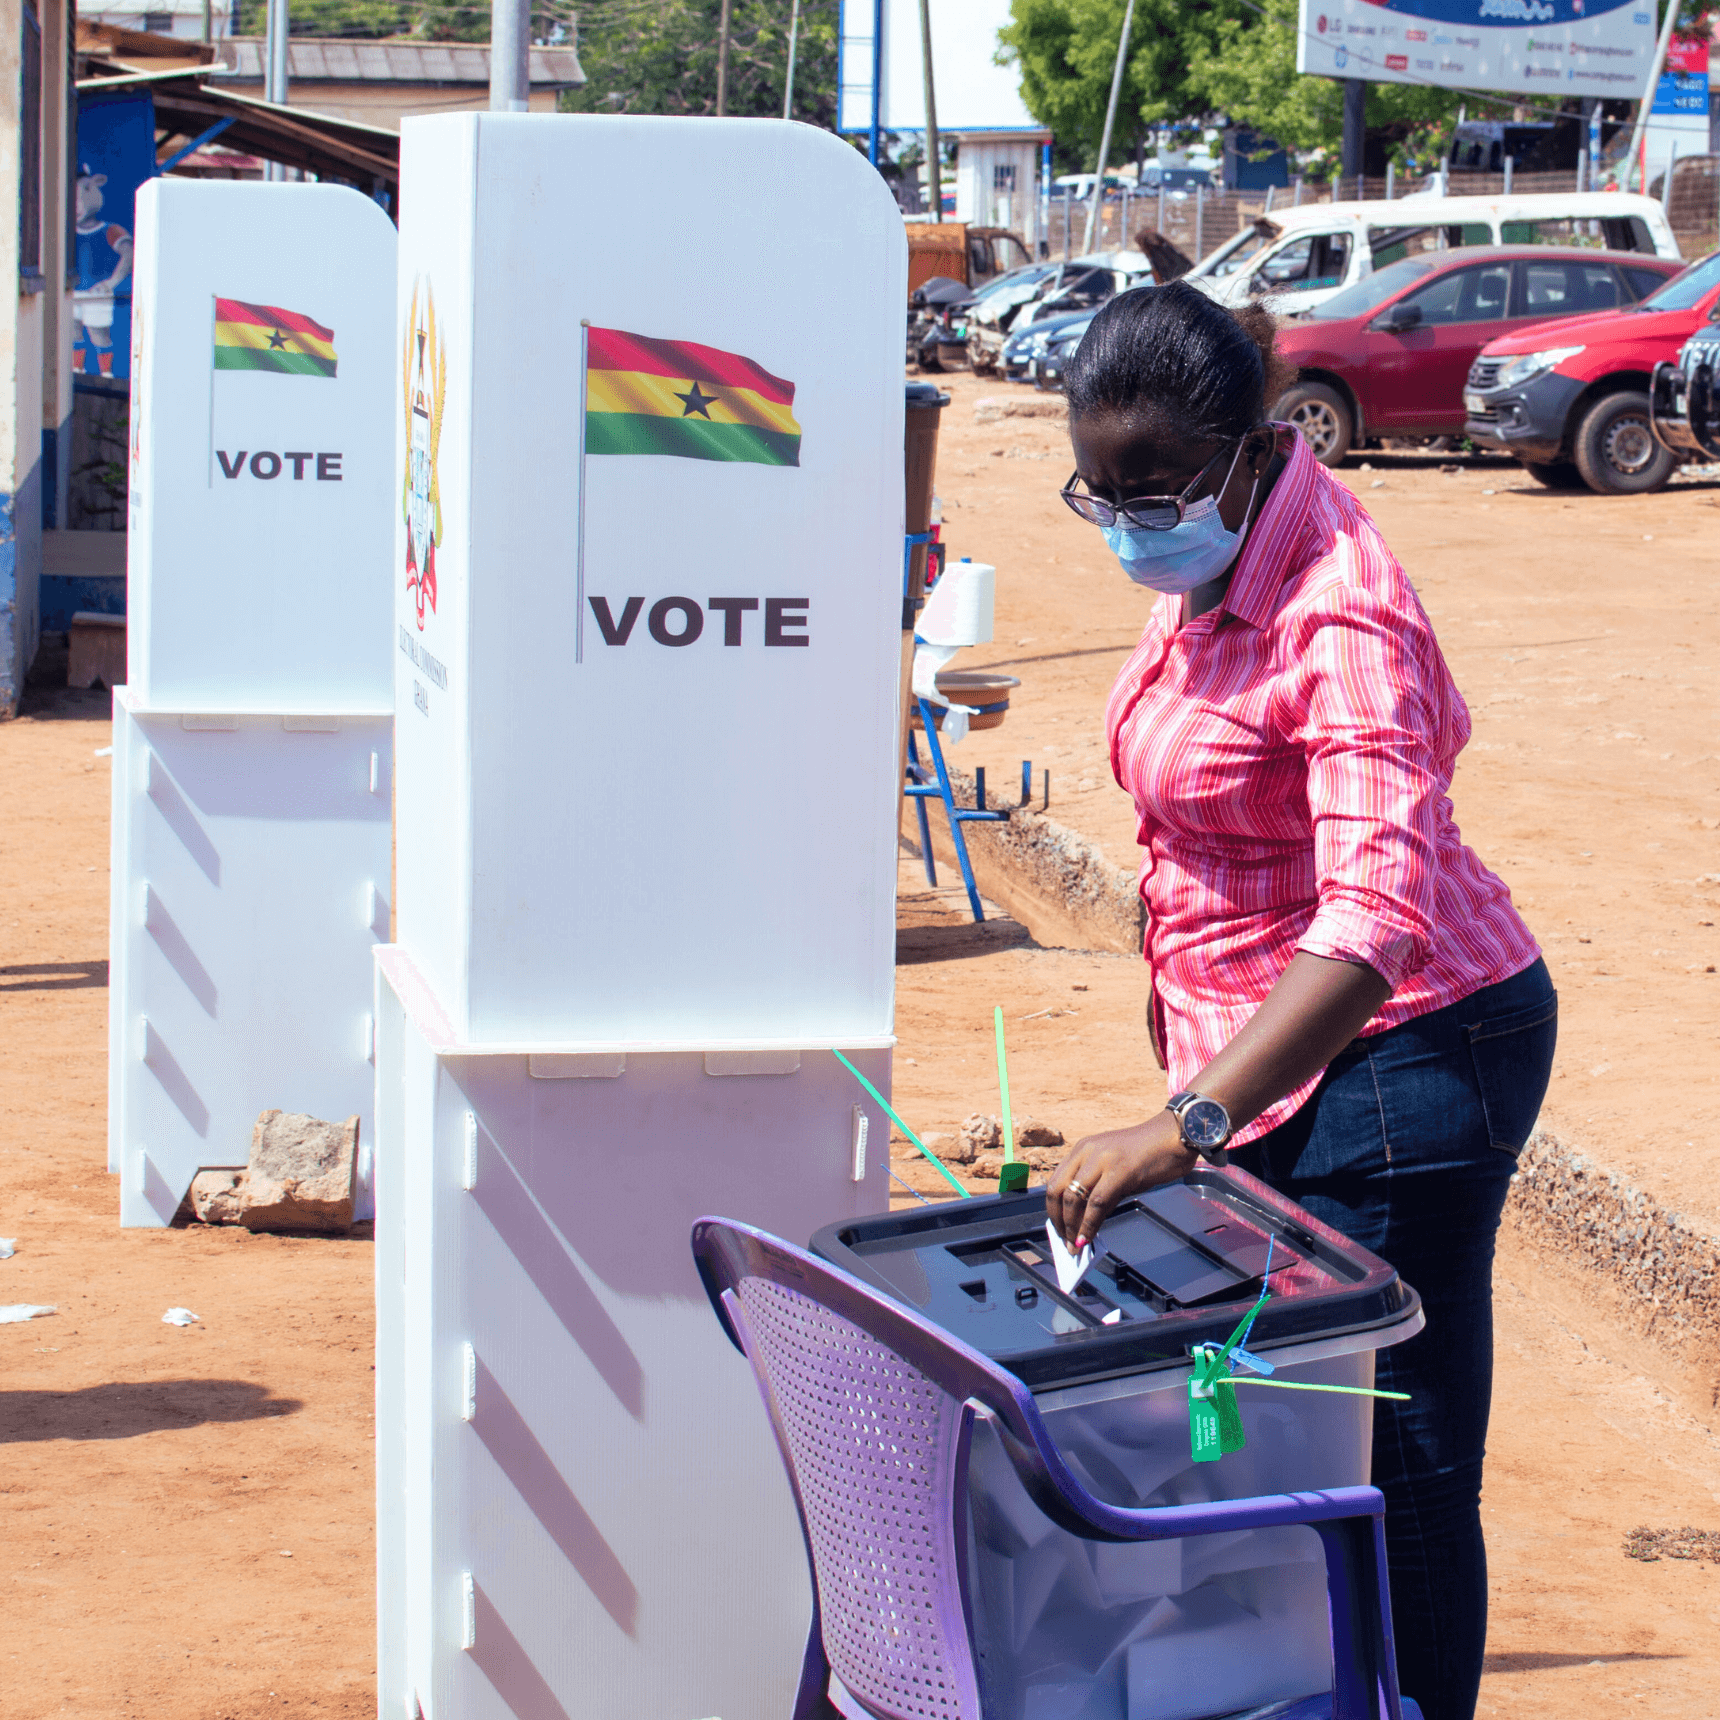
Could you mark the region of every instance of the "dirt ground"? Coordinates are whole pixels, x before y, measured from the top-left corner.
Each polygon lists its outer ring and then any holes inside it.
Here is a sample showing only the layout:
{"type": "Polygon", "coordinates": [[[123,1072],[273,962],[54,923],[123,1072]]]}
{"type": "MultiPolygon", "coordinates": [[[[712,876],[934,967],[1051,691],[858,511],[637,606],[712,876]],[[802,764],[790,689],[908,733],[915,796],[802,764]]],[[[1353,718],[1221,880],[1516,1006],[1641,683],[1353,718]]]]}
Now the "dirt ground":
{"type": "MultiPolygon", "coordinates": [[[[291,1711],[352,1718],[373,1713],[371,1254],[368,1243],[117,1229],[115,1187],[104,1170],[108,770],[105,696],[62,695],[0,730],[0,1227],[19,1247],[0,1267],[0,1302],[56,1303],[55,1316],[0,1328],[1,1541],[8,1557],[0,1704],[8,1720],[118,1713],[156,1720],[248,1720],[291,1711]],[[201,1316],[186,1330],[160,1321],[177,1304],[201,1316]]],[[[1501,468],[1380,457],[1350,472],[1422,588],[1477,717],[1456,793],[1467,835],[1506,874],[1550,951],[1567,1010],[1550,1120],[1691,1211],[1714,1215],[1711,1132],[1716,1104],[1716,899],[1713,560],[1701,537],[1720,493],[1700,487],[1626,503],[1540,493],[1501,468]]],[[[1577,1708],[1706,1719],[1720,1675],[1720,1565],[1626,1560],[1620,1542],[1631,1527],[1720,1527],[1720,1449],[1709,1404],[1625,1328],[1610,1325],[1582,1276],[1508,1235],[1501,1258],[1499,1359],[1487,1510],[1493,1557],[1493,1634],[1481,1712],[1548,1720],[1577,1708]]],[[[1141,625],[1142,602],[1054,497],[1068,469],[1055,425],[974,425],[972,379],[955,378],[941,480],[954,548],[1000,564],[998,645],[973,659],[1014,663],[1026,682],[1003,730],[965,742],[959,761],[1014,768],[1024,752],[1054,770],[1052,812],[1130,860],[1133,828],[1105,770],[1098,723],[1106,685],[1141,625]]],[[[1128,957],[1040,948],[1010,921],[979,930],[904,861],[896,1096],[911,1122],[949,1133],[969,1111],[995,1109],[991,1005],[1008,1015],[1015,1108],[1075,1135],[1163,1101],[1142,1037],[1138,967],[1128,957]]]]}
{"type": "MultiPolygon", "coordinates": [[[[1713,1148],[1720,1108],[1720,660],[1720,482],[1683,480],[1658,495],[1622,499],[1544,490],[1509,460],[1374,453],[1340,471],[1378,522],[1420,592],[1475,721],[1452,791],[1463,836],[1504,879],[1544,949],[1561,997],[1561,1048],[1544,1121],[1557,1135],[1639,1183],[1666,1206],[1720,1228],[1713,1148]]],[[[1141,632],[1152,596],[1124,579],[1096,531],[1075,518],[1056,495],[1073,467],[1061,421],[1023,418],[976,422],[976,399],[1050,401],[1026,387],[954,374],[937,378],[953,399],[943,415],[937,477],[950,553],[998,566],[995,644],[961,653],[955,667],[999,667],[1022,679],[1002,728],[971,735],[950,757],[966,771],[982,764],[999,789],[1018,780],[1023,757],[1052,772],[1050,817],[1097,840],[1114,863],[1133,868],[1138,854],[1132,805],[1110,776],[1102,725],[1107,690],[1141,632]]]]}

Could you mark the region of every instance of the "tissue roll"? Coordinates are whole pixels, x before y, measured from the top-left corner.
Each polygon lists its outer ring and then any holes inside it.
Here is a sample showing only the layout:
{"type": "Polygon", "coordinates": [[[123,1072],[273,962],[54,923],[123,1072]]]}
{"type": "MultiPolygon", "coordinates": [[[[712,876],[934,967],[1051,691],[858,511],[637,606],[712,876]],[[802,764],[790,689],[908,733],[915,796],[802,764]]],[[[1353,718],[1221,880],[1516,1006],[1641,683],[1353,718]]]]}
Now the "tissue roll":
{"type": "Polygon", "coordinates": [[[931,645],[958,647],[991,642],[993,636],[996,569],[993,565],[969,561],[949,562],[933,589],[915,627],[919,639],[931,645]]]}

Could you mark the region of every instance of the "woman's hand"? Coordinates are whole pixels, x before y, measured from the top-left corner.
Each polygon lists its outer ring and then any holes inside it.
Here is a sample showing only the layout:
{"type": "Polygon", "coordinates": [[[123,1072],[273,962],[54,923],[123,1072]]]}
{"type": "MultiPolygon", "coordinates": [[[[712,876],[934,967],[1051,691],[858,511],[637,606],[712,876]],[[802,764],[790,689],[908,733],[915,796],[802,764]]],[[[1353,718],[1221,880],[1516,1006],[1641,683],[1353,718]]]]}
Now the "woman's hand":
{"type": "Polygon", "coordinates": [[[1178,1120],[1167,1110],[1139,1124],[1082,1138],[1058,1168],[1046,1190],[1047,1217],[1073,1251],[1093,1239],[1102,1223],[1124,1199],[1183,1176],[1201,1161],[1182,1141],[1178,1120]]]}

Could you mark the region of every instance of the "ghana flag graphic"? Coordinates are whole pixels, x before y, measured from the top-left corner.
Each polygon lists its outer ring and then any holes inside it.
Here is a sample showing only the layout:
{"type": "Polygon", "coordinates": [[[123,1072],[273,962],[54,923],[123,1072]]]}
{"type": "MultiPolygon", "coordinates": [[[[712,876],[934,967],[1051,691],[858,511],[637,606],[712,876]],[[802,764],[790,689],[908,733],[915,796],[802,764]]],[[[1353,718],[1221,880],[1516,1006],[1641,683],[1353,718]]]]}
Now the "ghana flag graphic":
{"type": "Polygon", "coordinates": [[[775,376],[748,358],[698,343],[657,339],[617,330],[592,327],[587,330],[587,455],[654,455],[798,467],[801,430],[792,413],[794,385],[775,376]]]}
{"type": "Polygon", "coordinates": [[[335,379],[337,363],[332,331],[307,316],[276,307],[216,297],[215,301],[214,368],[218,370],[256,370],[335,379]]]}

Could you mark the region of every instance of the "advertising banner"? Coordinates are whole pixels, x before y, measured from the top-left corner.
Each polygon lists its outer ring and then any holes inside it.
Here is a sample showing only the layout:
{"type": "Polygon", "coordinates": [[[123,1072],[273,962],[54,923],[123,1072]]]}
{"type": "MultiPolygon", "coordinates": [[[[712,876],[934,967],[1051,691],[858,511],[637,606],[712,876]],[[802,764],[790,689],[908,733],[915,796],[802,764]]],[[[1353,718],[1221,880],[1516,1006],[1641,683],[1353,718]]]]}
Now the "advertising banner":
{"type": "Polygon", "coordinates": [[[1667,60],[1658,84],[1651,112],[1657,116],[1697,116],[1701,123],[1699,129],[1706,127],[1709,113],[1709,45],[1704,41],[1674,38],[1669,47],[1667,60]]]}
{"type": "Polygon", "coordinates": [[[1640,97],[1655,49],[1655,12],[1641,0],[1388,0],[1301,0],[1298,71],[1334,77],[1545,95],[1550,103],[1571,96],[1640,97]]]}

